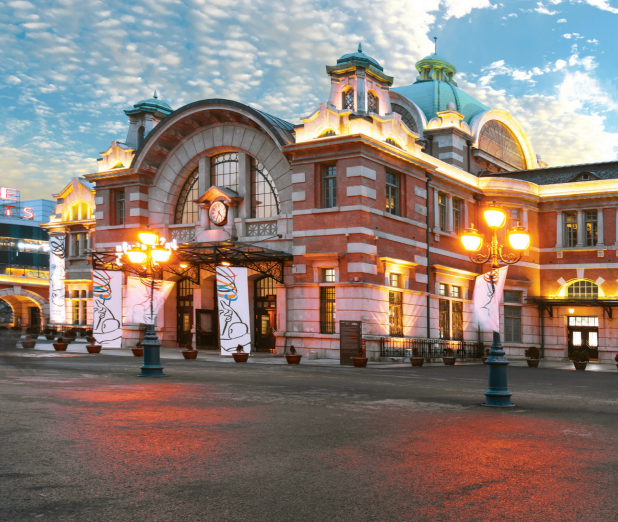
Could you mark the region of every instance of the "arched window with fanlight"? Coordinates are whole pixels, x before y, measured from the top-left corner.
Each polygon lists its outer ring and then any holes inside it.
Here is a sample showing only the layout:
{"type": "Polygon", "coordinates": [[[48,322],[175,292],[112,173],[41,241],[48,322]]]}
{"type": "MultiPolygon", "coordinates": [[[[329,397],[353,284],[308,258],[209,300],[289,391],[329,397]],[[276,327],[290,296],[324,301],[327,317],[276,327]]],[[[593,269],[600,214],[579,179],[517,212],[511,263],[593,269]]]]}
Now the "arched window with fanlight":
{"type": "Polygon", "coordinates": [[[369,90],[367,98],[368,104],[368,112],[379,114],[379,100],[378,96],[374,93],[370,91],[369,90]]]}
{"type": "Polygon", "coordinates": [[[568,285],[567,290],[567,299],[597,299],[599,296],[599,287],[594,283],[590,281],[584,280],[578,280],[568,285]]]}
{"type": "Polygon", "coordinates": [[[394,112],[400,114],[402,118],[402,122],[414,133],[418,134],[418,127],[416,122],[414,118],[410,112],[404,107],[400,105],[395,103],[391,103],[391,107],[394,112]]]}
{"type": "Polygon", "coordinates": [[[211,158],[211,184],[214,186],[228,188],[238,193],[238,170],[239,161],[237,152],[229,152],[215,156],[211,158]]]}
{"type": "Polygon", "coordinates": [[[67,220],[72,221],[86,220],[91,219],[92,215],[91,209],[89,205],[83,201],[79,201],[74,203],[70,208],[67,214],[67,220]]]}
{"type": "Polygon", "coordinates": [[[266,168],[260,163],[256,159],[252,158],[251,179],[251,206],[253,218],[265,218],[277,216],[280,212],[279,196],[274,181],[266,168]]]}
{"type": "Polygon", "coordinates": [[[354,110],[354,89],[350,87],[346,90],[342,92],[342,109],[344,110],[349,109],[354,110]]]}
{"type": "Polygon", "coordinates": [[[198,168],[196,167],[191,173],[185,182],[181,190],[175,211],[174,222],[176,224],[192,224],[198,221],[199,217],[198,205],[194,202],[199,198],[199,183],[198,168]]]}
{"type": "Polygon", "coordinates": [[[526,168],[526,164],[524,154],[519,142],[515,136],[507,126],[495,120],[491,120],[484,125],[479,136],[479,149],[484,151],[514,168],[518,170],[522,170],[526,168]]]}

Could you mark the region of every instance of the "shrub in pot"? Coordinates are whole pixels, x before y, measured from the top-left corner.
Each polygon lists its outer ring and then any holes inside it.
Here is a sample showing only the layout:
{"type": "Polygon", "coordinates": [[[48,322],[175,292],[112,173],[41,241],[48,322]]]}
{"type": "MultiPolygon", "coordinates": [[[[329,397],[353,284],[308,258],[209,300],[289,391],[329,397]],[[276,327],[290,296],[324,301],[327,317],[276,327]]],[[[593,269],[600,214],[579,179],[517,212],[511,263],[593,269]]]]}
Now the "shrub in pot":
{"type": "Polygon", "coordinates": [[[539,364],[540,358],[540,352],[538,348],[532,346],[525,350],[525,356],[527,360],[528,367],[537,368],[539,364]]]}
{"type": "Polygon", "coordinates": [[[141,341],[138,341],[135,347],[130,349],[135,357],[143,357],[143,349],[141,341]]]}
{"type": "Polygon", "coordinates": [[[93,335],[93,330],[91,329],[87,329],[85,333],[86,337],[92,337],[93,335]]]}
{"type": "Polygon", "coordinates": [[[185,349],[180,351],[183,355],[184,359],[189,360],[193,360],[197,358],[198,351],[194,349],[191,342],[189,342],[184,345],[185,349]]]}
{"type": "Polygon", "coordinates": [[[44,331],[45,338],[48,340],[54,340],[56,335],[56,331],[50,328],[46,328],[44,331]]]}
{"type": "Polygon", "coordinates": [[[92,354],[96,354],[100,353],[102,346],[98,344],[97,343],[95,338],[93,337],[89,337],[89,342],[86,346],[88,353],[92,354]]]}
{"type": "Polygon", "coordinates": [[[410,359],[411,365],[414,367],[422,367],[424,362],[424,358],[419,356],[419,353],[418,348],[413,348],[412,351],[412,356],[410,359]]]}
{"type": "Polygon", "coordinates": [[[20,341],[24,349],[31,349],[35,347],[36,343],[35,339],[34,341],[31,335],[27,335],[26,334],[25,339],[26,340],[20,341]]]}
{"type": "Polygon", "coordinates": [[[11,334],[14,339],[18,339],[21,337],[22,333],[21,327],[17,326],[13,326],[10,330],[11,330],[11,334]]]}
{"type": "Polygon", "coordinates": [[[290,348],[290,354],[285,354],[286,359],[288,364],[292,365],[296,365],[300,364],[301,359],[302,355],[297,354],[296,351],[295,347],[292,345],[290,348]]]}
{"type": "Polygon", "coordinates": [[[576,370],[580,370],[582,371],[586,369],[586,366],[589,360],[589,355],[587,350],[582,349],[580,350],[576,350],[572,352],[571,358],[574,364],[576,370]]]}
{"type": "Polygon", "coordinates": [[[350,358],[355,368],[365,368],[367,365],[368,359],[363,352],[362,345],[363,344],[360,345],[358,349],[356,357],[352,357],[350,358]]]}
{"type": "Polygon", "coordinates": [[[445,365],[455,365],[456,357],[455,353],[454,352],[451,348],[448,348],[444,350],[444,354],[442,358],[445,365]]]}
{"type": "Polygon", "coordinates": [[[236,351],[232,353],[235,362],[240,363],[245,363],[248,361],[249,353],[245,353],[244,350],[243,345],[238,344],[236,351]]]}
{"type": "Polygon", "coordinates": [[[66,351],[68,346],[68,344],[63,337],[59,336],[56,343],[53,343],[53,346],[56,351],[66,351]]]}
{"type": "Polygon", "coordinates": [[[30,335],[32,339],[37,339],[40,331],[41,330],[37,327],[28,327],[26,330],[26,334],[30,335]]]}

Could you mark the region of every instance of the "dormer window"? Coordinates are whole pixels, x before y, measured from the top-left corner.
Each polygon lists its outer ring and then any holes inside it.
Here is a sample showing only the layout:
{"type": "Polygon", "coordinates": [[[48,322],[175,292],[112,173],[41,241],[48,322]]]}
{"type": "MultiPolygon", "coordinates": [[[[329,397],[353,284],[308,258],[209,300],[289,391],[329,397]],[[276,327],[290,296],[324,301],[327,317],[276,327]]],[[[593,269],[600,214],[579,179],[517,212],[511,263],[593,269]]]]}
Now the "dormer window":
{"type": "Polygon", "coordinates": [[[348,89],[342,93],[342,108],[343,110],[348,109],[354,110],[354,88],[350,88],[348,89]]]}
{"type": "Polygon", "coordinates": [[[319,137],[320,138],[331,137],[336,136],[335,130],[329,129],[320,134],[319,137]]]}
{"type": "Polygon", "coordinates": [[[402,148],[394,139],[389,137],[384,141],[387,143],[398,148],[402,148]]]}
{"type": "Polygon", "coordinates": [[[370,92],[368,94],[368,112],[373,112],[371,113],[379,114],[379,99],[374,93],[370,92]]]}

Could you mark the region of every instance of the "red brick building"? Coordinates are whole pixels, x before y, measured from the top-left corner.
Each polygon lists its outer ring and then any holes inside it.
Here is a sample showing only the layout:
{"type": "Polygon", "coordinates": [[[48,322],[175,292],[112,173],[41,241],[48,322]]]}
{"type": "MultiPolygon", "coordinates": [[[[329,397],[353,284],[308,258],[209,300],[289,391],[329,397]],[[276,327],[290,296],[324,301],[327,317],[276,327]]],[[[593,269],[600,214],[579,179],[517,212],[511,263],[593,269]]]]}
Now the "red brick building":
{"type": "MultiPolygon", "coordinates": [[[[489,237],[479,218],[482,206],[494,199],[508,210],[507,228],[520,223],[530,231],[532,242],[519,263],[509,268],[502,312],[502,340],[508,355],[522,355],[527,346],[542,347],[546,357],[566,358],[570,343],[589,343],[592,355],[606,360],[618,351],[612,314],[617,288],[615,252],[618,247],[615,195],[618,163],[549,168],[535,154],[525,130],[505,111],[490,109],[456,87],[456,67],[434,54],[415,64],[419,74],[415,84],[391,89],[394,79],[360,49],[327,68],[332,90],[315,112],[294,125],[237,102],[219,99],[199,101],[174,110],[156,98],[142,101],[129,111],[130,124],[126,142],[113,142],[100,161],[100,172],[85,176],[95,186],[96,252],[112,251],[118,243],[137,241],[137,232],[148,226],[181,244],[242,245],[255,244],[279,253],[285,275],[279,283],[258,270],[249,270],[254,348],[283,350],[293,344],[302,353],[315,349],[320,357],[339,357],[339,320],[361,321],[369,355],[378,358],[383,338],[489,339],[489,333],[479,331],[470,311],[473,286],[480,269],[463,250],[458,235],[473,223],[489,237]],[[225,219],[217,223],[210,210],[217,201],[225,202],[225,219]]],[[[178,282],[157,318],[157,329],[165,346],[192,339],[199,346],[214,344],[202,328],[202,318],[216,317],[213,274],[202,267],[197,278],[188,281],[176,268],[165,276],[178,282]]],[[[139,325],[123,325],[124,345],[133,345],[139,335],[139,325]]]]}

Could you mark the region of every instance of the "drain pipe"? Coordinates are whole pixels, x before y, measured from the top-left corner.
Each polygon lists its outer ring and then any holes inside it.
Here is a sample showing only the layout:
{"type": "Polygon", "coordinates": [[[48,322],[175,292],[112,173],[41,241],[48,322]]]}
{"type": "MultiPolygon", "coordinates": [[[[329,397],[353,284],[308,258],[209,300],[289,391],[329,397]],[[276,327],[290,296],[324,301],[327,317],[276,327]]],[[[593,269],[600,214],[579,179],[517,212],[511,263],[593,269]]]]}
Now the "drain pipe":
{"type": "Polygon", "coordinates": [[[427,266],[426,270],[427,280],[427,292],[426,317],[427,339],[431,339],[430,324],[431,287],[430,266],[430,249],[429,245],[430,241],[430,223],[431,207],[430,203],[432,198],[430,196],[430,188],[429,184],[432,179],[432,174],[428,172],[426,174],[426,200],[427,204],[426,227],[426,250],[427,266]]]}
{"type": "MultiPolygon", "coordinates": [[[[476,213],[477,229],[480,228],[479,222],[480,216],[480,204],[482,197],[480,194],[474,194],[474,198],[476,201],[476,213]]],[[[482,334],[480,326],[480,322],[477,326],[477,343],[480,345],[482,342],[482,334]]],[[[477,272],[479,275],[482,274],[482,270],[483,264],[477,264],[477,272]]]]}

